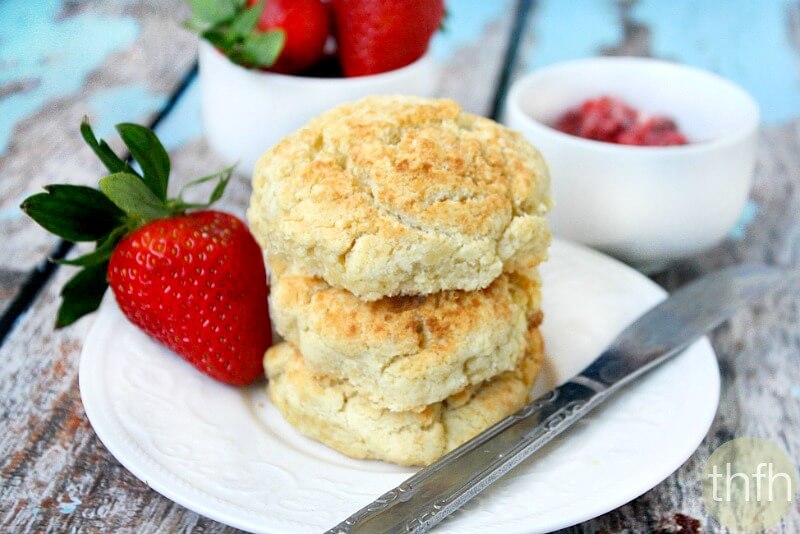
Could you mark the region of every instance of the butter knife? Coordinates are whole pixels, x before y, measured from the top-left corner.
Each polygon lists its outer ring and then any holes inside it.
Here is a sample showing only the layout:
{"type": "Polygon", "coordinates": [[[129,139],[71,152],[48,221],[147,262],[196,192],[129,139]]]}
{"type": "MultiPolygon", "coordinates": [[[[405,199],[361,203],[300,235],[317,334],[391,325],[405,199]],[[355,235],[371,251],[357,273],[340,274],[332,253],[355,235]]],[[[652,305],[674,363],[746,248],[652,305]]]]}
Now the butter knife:
{"type": "Polygon", "coordinates": [[[758,297],[798,276],[797,272],[756,265],[732,267],[707,275],[680,289],[633,322],[582,372],[493,426],[424,469],[331,529],[327,534],[366,533],[419,533],[430,529],[581,418],[625,385],[675,355],[758,297]]]}

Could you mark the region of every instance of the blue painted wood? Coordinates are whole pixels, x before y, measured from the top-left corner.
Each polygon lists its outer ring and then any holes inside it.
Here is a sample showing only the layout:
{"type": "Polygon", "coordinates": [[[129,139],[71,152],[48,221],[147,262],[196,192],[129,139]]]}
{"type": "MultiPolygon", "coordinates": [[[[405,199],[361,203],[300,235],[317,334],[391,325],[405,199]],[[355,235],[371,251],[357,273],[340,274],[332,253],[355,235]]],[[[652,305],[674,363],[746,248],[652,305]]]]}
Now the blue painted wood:
{"type": "MultiPolygon", "coordinates": [[[[132,44],[140,33],[136,19],[128,17],[112,18],[81,14],[65,17],[61,16],[66,4],[61,0],[44,0],[33,2],[22,0],[7,0],[0,3],[0,106],[0,157],[4,151],[17,124],[55,100],[76,93],[83,86],[86,76],[102,64],[112,53],[123,50],[132,44]]],[[[135,109],[163,104],[163,97],[157,101],[145,93],[129,93],[129,99],[123,105],[115,106],[112,115],[121,119],[130,115],[127,111],[129,105],[135,109]]]]}
{"type": "Polygon", "coordinates": [[[786,0],[672,0],[668,2],[656,0],[641,0],[631,10],[631,19],[650,28],[651,55],[711,70],[739,84],[753,95],[760,105],[763,122],[767,124],[782,123],[800,117],[800,82],[798,67],[797,43],[792,42],[790,16],[797,3],[786,0]]]}
{"type": "Polygon", "coordinates": [[[195,141],[203,136],[203,128],[201,116],[199,80],[195,77],[169,114],[159,123],[155,130],[167,150],[174,151],[191,142],[195,141]]]}
{"type": "Polygon", "coordinates": [[[562,61],[596,56],[605,48],[613,46],[620,42],[624,36],[616,2],[609,0],[575,0],[567,2],[560,0],[539,0],[535,6],[529,28],[529,38],[523,44],[519,53],[523,70],[531,70],[562,61]]]}
{"type": "Polygon", "coordinates": [[[532,37],[520,52],[524,70],[531,70],[560,61],[597,56],[620,45],[625,39],[624,16],[628,15],[630,23],[642,26],[649,35],[650,49],[639,53],[687,64],[715,72],[735,82],[751,93],[760,104],[764,124],[778,124],[800,117],[800,71],[798,67],[798,36],[791,35],[792,18],[800,16],[797,3],[787,0],[638,0],[626,13],[619,3],[612,0],[539,0],[533,13],[530,30],[532,37]]]}
{"type": "MultiPolygon", "coordinates": [[[[81,115],[87,114],[101,136],[107,137],[117,149],[122,147],[113,131],[114,123],[151,121],[166,104],[174,87],[191,65],[194,53],[195,37],[180,28],[180,21],[189,14],[185,0],[163,0],[153,3],[124,0],[105,2],[62,0],[5,0],[0,3],[0,176],[0,233],[7,253],[0,261],[0,272],[24,272],[38,264],[54,248],[55,240],[22,215],[18,207],[22,200],[49,182],[92,183],[96,178],[92,160],[77,131],[81,115]]],[[[0,298],[1,311],[7,298],[0,298]]]]}
{"type": "Polygon", "coordinates": [[[436,58],[444,62],[452,59],[456,51],[466,46],[471,46],[477,43],[483,36],[487,23],[498,20],[506,13],[514,10],[514,0],[448,0],[446,4],[447,16],[444,23],[444,30],[436,34],[431,43],[431,48],[436,58]]]}
{"type": "MultiPolygon", "coordinates": [[[[591,56],[614,48],[628,38],[622,15],[647,27],[650,49],[641,52],[713,69],[739,82],[760,98],[767,122],[781,122],[797,116],[797,67],[786,60],[795,57],[791,46],[789,16],[794,4],[778,0],[732,2],[641,0],[627,11],[611,0],[537,0],[531,19],[531,29],[521,54],[523,70],[567,59],[591,56]],[[686,42],[675,44],[676,35],[686,42]],[[715,23],[734,30],[714,27],[715,23]],[[744,59],[734,63],[733,56],[744,59]]],[[[44,312],[52,314],[54,294],[52,286],[38,305],[22,321],[23,332],[16,336],[16,353],[42,353],[62,347],[51,359],[70,368],[65,374],[47,369],[19,376],[30,377],[26,385],[35,381],[39,397],[31,413],[67,414],[72,429],[66,444],[80,444],[79,452],[66,454],[56,445],[43,455],[34,447],[24,447],[22,459],[32,458],[25,474],[27,481],[49,468],[55,483],[45,490],[33,486],[27,502],[15,497],[13,506],[32,510],[18,513],[16,526],[49,526],[56,529],[126,527],[131,530],[185,530],[194,527],[211,532],[228,532],[224,527],[196,516],[149,492],[110,458],[83,421],[73,381],[79,343],[63,333],[51,339],[41,335],[44,312]],[[106,502],[98,502],[100,494],[111,496],[106,502]],[[49,462],[33,461],[42,457],[51,458],[49,462]]],[[[111,54],[126,47],[140,33],[136,21],[127,17],[103,18],[72,13],[65,18],[59,16],[68,4],[53,0],[0,0],[0,153],[15,125],[55,99],[76,94],[88,74],[111,54]],[[65,42],[69,40],[88,42],[96,48],[88,57],[76,57],[78,46],[65,42]],[[56,65],[39,80],[39,63],[56,65]],[[21,116],[5,101],[11,101],[27,110],[21,116]],[[35,40],[26,40],[25,35],[36,35],[35,40]]],[[[469,47],[479,47],[490,21],[514,10],[515,0],[450,0],[448,30],[433,41],[433,53],[440,60],[449,61],[469,47]]],[[[184,164],[204,167],[202,156],[199,92],[195,82],[157,129],[170,150],[184,157],[184,164]]],[[[151,94],[143,83],[105,89],[85,103],[104,135],[114,123],[144,115],[145,110],[158,108],[159,95],[151,94]]],[[[675,511],[673,499],[655,488],[648,499],[635,501],[625,510],[572,531],[593,531],[595,526],[611,531],[653,529],[661,511],[675,511]]],[[[749,318],[715,339],[723,353],[740,350],[742,332],[748,332],[753,321],[763,321],[766,314],[776,320],[771,312],[749,318]]],[[[754,344],[748,355],[760,362],[774,353],[754,344]]],[[[745,251],[753,236],[743,226],[736,235],[745,251]]],[[[771,211],[764,208],[760,214],[751,206],[745,214],[751,222],[771,211]]],[[[718,257],[708,258],[695,271],[713,269],[718,257]]],[[[778,329],[769,339],[791,339],[791,332],[778,329]]],[[[19,420],[17,428],[39,427],[34,420],[19,420]]],[[[4,208],[0,213],[0,225],[15,214],[4,208]]],[[[679,480],[685,488],[693,482],[684,474],[679,480]]],[[[767,361],[767,368],[778,369],[777,358],[767,361]]],[[[790,391],[796,400],[800,390],[794,385],[790,391]]],[[[757,392],[768,387],[754,380],[757,392]]],[[[796,312],[796,302],[783,306],[796,312]]],[[[53,428],[62,423],[54,416],[53,428]]]]}
{"type": "MultiPolygon", "coordinates": [[[[62,18],[67,2],[63,0],[45,0],[33,3],[22,0],[7,0],[0,3],[0,65],[4,65],[0,72],[0,155],[8,142],[15,126],[27,117],[57,99],[73,94],[80,89],[87,75],[100,66],[110,54],[126,48],[136,39],[139,29],[137,20],[127,17],[111,18],[80,14],[62,18]]],[[[514,1],[450,0],[447,4],[446,30],[435,37],[431,45],[434,55],[441,61],[447,62],[459,48],[473,44],[483,35],[487,23],[498,19],[514,7],[514,1]]],[[[112,136],[114,124],[147,115],[164,105],[167,96],[150,92],[142,83],[110,88],[93,95],[87,104],[99,135],[112,136]]],[[[199,99],[196,81],[173,112],[161,126],[160,133],[169,147],[175,149],[201,135],[198,107],[199,99]]]]}
{"type": "Polygon", "coordinates": [[[141,117],[145,117],[164,106],[168,95],[158,94],[148,90],[144,84],[137,83],[133,84],[117,86],[101,90],[91,95],[87,102],[88,112],[97,135],[102,138],[116,137],[115,124],[132,121],[141,117]]]}

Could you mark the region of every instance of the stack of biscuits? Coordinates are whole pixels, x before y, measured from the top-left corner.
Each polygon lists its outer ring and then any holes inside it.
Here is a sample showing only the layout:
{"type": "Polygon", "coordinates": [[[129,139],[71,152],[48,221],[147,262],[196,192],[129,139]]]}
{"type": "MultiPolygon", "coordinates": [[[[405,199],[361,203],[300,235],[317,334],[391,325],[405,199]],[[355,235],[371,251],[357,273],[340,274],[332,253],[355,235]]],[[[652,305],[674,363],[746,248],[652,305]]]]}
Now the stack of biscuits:
{"type": "Polygon", "coordinates": [[[550,206],[548,174],[539,153],[519,135],[490,120],[464,113],[454,101],[403,97],[372,97],[326,112],[267,151],[256,167],[248,219],[254,234],[266,253],[271,277],[270,307],[273,325],[286,341],[269,349],[264,359],[269,397],[288,422],[304,434],[355,458],[379,459],[403,465],[427,465],[525,404],[543,359],[543,345],[539,330],[541,293],[537,265],[546,258],[550,237],[544,217],[550,206]]]}

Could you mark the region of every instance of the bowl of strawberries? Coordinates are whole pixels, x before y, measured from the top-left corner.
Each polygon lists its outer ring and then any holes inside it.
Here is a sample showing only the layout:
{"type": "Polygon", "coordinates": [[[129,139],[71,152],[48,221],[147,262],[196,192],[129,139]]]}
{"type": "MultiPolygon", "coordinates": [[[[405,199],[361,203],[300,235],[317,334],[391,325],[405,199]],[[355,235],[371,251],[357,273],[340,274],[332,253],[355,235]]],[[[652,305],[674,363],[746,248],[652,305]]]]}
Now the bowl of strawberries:
{"type": "Polygon", "coordinates": [[[239,172],[249,173],[265,150],[318,114],[340,103],[375,94],[409,94],[432,97],[438,85],[439,69],[428,49],[429,42],[442,23],[444,9],[443,0],[330,0],[192,0],[193,17],[186,25],[200,35],[199,62],[202,113],[207,139],[211,147],[230,163],[238,163],[239,172]]]}

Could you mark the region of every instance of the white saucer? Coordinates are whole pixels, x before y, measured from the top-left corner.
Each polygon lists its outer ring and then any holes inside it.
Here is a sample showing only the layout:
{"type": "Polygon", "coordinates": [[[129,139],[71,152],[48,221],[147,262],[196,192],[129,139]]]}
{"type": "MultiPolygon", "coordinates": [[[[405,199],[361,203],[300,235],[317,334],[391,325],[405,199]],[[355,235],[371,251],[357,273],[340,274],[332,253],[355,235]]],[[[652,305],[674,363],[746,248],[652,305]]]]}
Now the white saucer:
{"type": "MultiPolygon", "coordinates": [[[[269,403],[261,385],[242,390],[221,385],[203,375],[129,324],[108,294],[84,345],[80,367],[80,389],[86,412],[100,439],[121,463],[156,491],[196,512],[243,530],[274,533],[319,532],[327,529],[407,478],[414,471],[380,462],[352,460],[295,432],[269,403]]],[[[716,356],[705,338],[616,397],[441,524],[435,532],[468,533],[502,532],[506,534],[545,532],[579,523],[625,504],[661,482],[691,455],[707,432],[716,411],[719,395],[719,377],[716,356]]],[[[602,254],[557,240],[551,250],[551,259],[542,268],[545,320],[543,328],[548,359],[535,391],[541,393],[579,371],[630,321],[666,295],[662,289],[634,270],[602,254]]]]}

